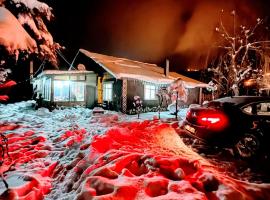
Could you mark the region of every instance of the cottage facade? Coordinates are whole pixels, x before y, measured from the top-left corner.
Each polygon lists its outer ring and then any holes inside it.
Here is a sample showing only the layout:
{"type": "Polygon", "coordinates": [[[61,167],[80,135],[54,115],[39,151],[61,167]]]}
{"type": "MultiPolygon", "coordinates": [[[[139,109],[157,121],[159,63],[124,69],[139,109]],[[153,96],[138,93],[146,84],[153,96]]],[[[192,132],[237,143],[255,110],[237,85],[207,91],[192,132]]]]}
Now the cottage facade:
{"type": "MultiPolygon", "coordinates": [[[[206,87],[208,85],[174,72],[170,72],[168,67],[162,68],[154,64],[144,63],[123,58],[119,58],[90,52],[81,48],[80,53],[87,57],[91,61],[86,65],[87,70],[94,71],[97,75],[97,102],[107,104],[109,108],[131,114],[135,112],[133,104],[134,100],[134,96],[139,96],[143,102],[143,111],[156,111],[158,108],[159,102],[156,94],[159,89],[168,87],[173,82],[179,78],[184,81],[187,88],[189,90],[187,104],[196,103],[200,103],[200,92],[202,87],[206,87]]],[[[164,105],[164,109],[167,109],[166,105],[164,105]]]]}
{"type": "MultiPolygon", "coordinates": [[[[159,89],[168,87],[171,83],[180,78],[184,82],[188,90],[188,98],[186,104],[196,103],[200,102],[201,87],[205,87],[206,84],[174,72],[169,72],[168,66],[165,70],[153,64],[144,63],[123,58],[119,58],[90,52],[82,49],[79,51],[88,61],[85,66],[86,70],[82,71],[75,70],[69,71],[46,71],[40,74],[35,81],[39,92],[44,98],[44,104],[52,104],[62,106],[67,106],[82,105],[91,108],[98,105],[102,106],[108,109],[119,111],[130,114],[135,112],[133,104],[134,100],[134,96],[139,96],[143,102],[143,111],[157,111],[159,103],[156,93],[159,89]]],[[[164,111],[167,107],[168,103],[163,105],[164,111]]]]}

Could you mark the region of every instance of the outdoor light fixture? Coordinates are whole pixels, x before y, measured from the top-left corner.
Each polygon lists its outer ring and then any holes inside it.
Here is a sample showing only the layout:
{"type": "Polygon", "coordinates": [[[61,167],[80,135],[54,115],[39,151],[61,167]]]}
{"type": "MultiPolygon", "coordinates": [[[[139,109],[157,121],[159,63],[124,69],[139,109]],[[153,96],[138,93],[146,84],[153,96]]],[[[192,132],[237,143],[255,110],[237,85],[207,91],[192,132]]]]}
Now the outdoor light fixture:
{"type": "Polygon", "coordinates": [[[256,80],[254,79],[248,79],[250,80],[246,80],[244,83],[244,86],[249,87],[255,84],[256,82],[256,80]]]}

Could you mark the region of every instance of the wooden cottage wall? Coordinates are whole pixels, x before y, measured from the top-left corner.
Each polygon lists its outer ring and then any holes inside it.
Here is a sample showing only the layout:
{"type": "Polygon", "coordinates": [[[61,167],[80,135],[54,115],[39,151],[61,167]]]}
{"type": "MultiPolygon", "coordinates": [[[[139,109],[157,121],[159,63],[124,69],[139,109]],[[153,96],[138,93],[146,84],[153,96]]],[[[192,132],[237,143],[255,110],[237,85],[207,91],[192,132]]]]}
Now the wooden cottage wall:
{"type": "Polygon", "coordinates": [[[134,100],[134,96],[140,96],[141,99],[143,103],[143,108],[142,112],[144,112],[157,111],[158,107],[158,100],[145,100],[144,97],[144,84],[142,81],[136,80],[128,80],[127,89],[127,113],[130,114],[135,114],[135,110],[133,104],[134,100]]]}

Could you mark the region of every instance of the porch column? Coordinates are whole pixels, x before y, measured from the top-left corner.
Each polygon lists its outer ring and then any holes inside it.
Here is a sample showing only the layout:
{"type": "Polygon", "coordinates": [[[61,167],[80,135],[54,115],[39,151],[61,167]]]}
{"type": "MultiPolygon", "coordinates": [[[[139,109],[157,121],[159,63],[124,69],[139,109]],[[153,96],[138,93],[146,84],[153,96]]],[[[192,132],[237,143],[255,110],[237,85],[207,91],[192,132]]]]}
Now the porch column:
{"type": "Polygon", "coordinates": [[[127,79],[123,79],[122,88],[122,112],[125,113],[127,112],[127,79]]]}
{"type": "Polygon", "coordinates": [[[203,99],[202,88],[200,86],[199,91],[199,103],[200,105],[204,102],[201,101],[203,100],[202,97],[203,99]]]}
{"type": "Polygon", "coordinates": [[[97,88],[98,96],[97,94],[98,98],[98,104],[101,104],[103,101],[103,92],[102,81],[102,77],[98,76],[97,83],[97,88]]]}

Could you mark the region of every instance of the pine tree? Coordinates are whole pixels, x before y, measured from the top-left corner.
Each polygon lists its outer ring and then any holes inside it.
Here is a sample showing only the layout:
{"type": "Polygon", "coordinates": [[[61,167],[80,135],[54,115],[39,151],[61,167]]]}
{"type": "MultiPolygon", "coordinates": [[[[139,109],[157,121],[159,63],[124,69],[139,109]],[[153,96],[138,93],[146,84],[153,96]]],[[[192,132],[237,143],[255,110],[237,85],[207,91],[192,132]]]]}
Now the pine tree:
{"type": "Polygon", "coordinates": [[[53,19],[52,8],[45,3],[41,2],[37,0],[11,0],[7,1],[3,1],[3,5],[15,16],[16,16],[21,25],[23,26],[26,31],[32,38],[37,44],[37,48],[33,53],[38,56],[41,60],[46,59],[54,65],[58,64],[57,63],[57,51],[62,47],[58,43],[54,42],[53,38],[46,25],[48,23],[53,19]]]}
{"type": "Polygon", "coordinates": [[[9,80],[7,76],[8,69],[14,65],[19,60],[29,60],[29,56],[50,62],[53,66],[57,66],[57,53],[62,47],[54,41],[52,36],[48,30],[46,24],[50,22],[53,18],[52,9],[45,3],[35,0],[0,0],[1,11],[0,26],[0,85],[0,100],[4,101],[8,99],[8,95],[2,94],[3,88],[14,86],[14,82],[8,82],[9,80]],[[13,41],[9,34],[14,34],[15,41],[13,41]]]}

